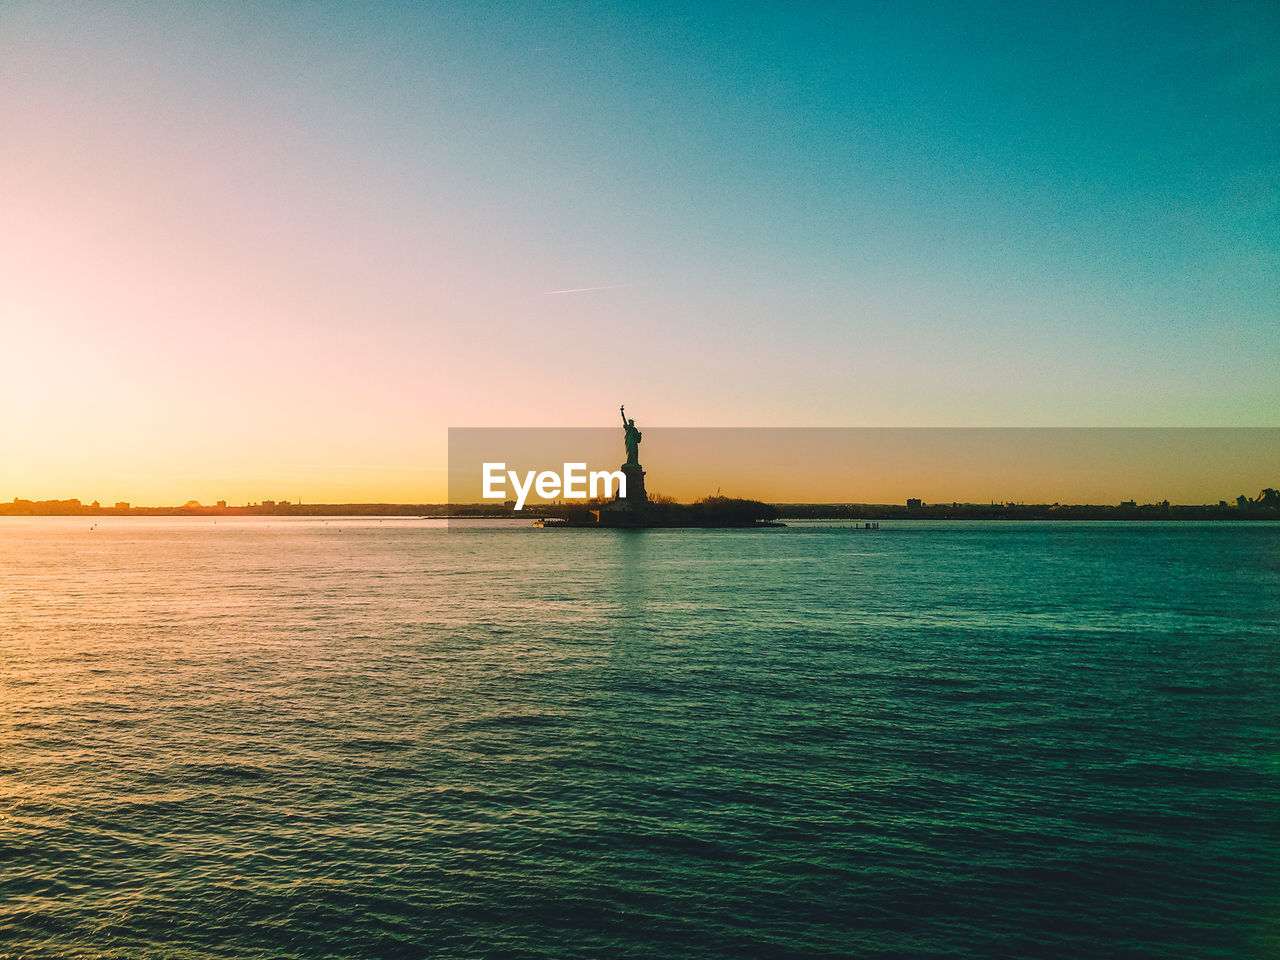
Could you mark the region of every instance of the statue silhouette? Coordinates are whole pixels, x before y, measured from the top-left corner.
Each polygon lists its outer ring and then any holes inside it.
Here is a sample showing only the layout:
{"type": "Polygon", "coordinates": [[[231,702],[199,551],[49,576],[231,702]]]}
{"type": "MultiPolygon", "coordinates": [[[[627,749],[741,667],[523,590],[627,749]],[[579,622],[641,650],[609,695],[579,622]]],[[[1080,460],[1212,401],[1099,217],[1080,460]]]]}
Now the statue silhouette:
{"type": "Polygon", "coordinates": [[[625,405],[620,407],[624,429],[624,441],[627,453],[626,463],[630,465],[638,465],[638,447],[642,437],[641,431],[636,428],[633,420],[628,420],[625,415],[625,405]]]}

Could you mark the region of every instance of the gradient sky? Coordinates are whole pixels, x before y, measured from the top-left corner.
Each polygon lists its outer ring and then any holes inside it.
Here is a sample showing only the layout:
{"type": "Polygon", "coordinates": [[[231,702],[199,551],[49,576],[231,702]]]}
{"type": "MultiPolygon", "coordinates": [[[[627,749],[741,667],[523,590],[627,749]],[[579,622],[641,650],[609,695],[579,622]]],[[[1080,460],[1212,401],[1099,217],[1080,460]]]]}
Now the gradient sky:
{"type": "MultiPolygon", "coordinates": [[[[0,496],[180,504],[187,499],[442,500],[448,426],[612,426],[623,400],[642,426],[1277,426],[1280,407],[1280,7],[1275,2],[1099,4],[406,3],[402,4],[73,3],[8,1],[0,6],[0,315],[5,361],[0,386],[0,496]]],[[[1280,480],[1242,476],[1241,491],[1280,480]]]]}

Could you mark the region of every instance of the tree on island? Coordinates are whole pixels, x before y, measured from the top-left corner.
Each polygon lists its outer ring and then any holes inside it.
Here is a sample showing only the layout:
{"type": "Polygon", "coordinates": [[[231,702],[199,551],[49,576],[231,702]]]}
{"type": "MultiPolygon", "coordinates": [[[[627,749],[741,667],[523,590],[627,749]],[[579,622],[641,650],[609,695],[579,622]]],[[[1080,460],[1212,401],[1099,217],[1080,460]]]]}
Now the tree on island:
{"type": "Polygon", "coordinates": [[[746,524],[775,521],[778,517],[778,510],[773,505],[750,499],[734,498],[716,495],[700,498],[689,508],[694,518],[700,521],[721,524],[746,524]]]}

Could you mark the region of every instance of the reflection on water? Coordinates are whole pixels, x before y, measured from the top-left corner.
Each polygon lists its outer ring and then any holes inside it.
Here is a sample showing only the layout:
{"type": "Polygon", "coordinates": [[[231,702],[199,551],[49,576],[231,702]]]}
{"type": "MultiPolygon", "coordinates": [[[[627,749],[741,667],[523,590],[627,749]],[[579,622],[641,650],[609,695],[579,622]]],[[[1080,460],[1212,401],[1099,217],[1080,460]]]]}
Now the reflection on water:
{"type": "Polygon", "coordinates": [[[1280,945],[1280,772],[1275,764],[1280,708],[1280,527],[1211,525],[905,524],[876,531],[798,526],[766,531],[552,531],[500,523],[449,529],[421,520],[164,520],[7,519],[0,527],[0,948],[15,956],[958,957],[1027,956],[1267,957],[1280,945]]]}

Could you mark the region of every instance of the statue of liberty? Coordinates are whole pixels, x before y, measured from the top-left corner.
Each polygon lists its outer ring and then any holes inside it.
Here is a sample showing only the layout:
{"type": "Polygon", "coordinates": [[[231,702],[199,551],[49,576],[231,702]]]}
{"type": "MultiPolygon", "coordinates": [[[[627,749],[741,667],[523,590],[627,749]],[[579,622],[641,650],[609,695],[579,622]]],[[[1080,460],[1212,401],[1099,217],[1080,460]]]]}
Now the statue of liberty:
{"type": "Polygon", "coordinates": [[[638,465],[638,447],[642,437],[641,431],[637,429],[633,420],[628,420],[625,415],[625,405],[620,407],[624,429],[624,441],[627,453],[627,465],[638,465]]]}

